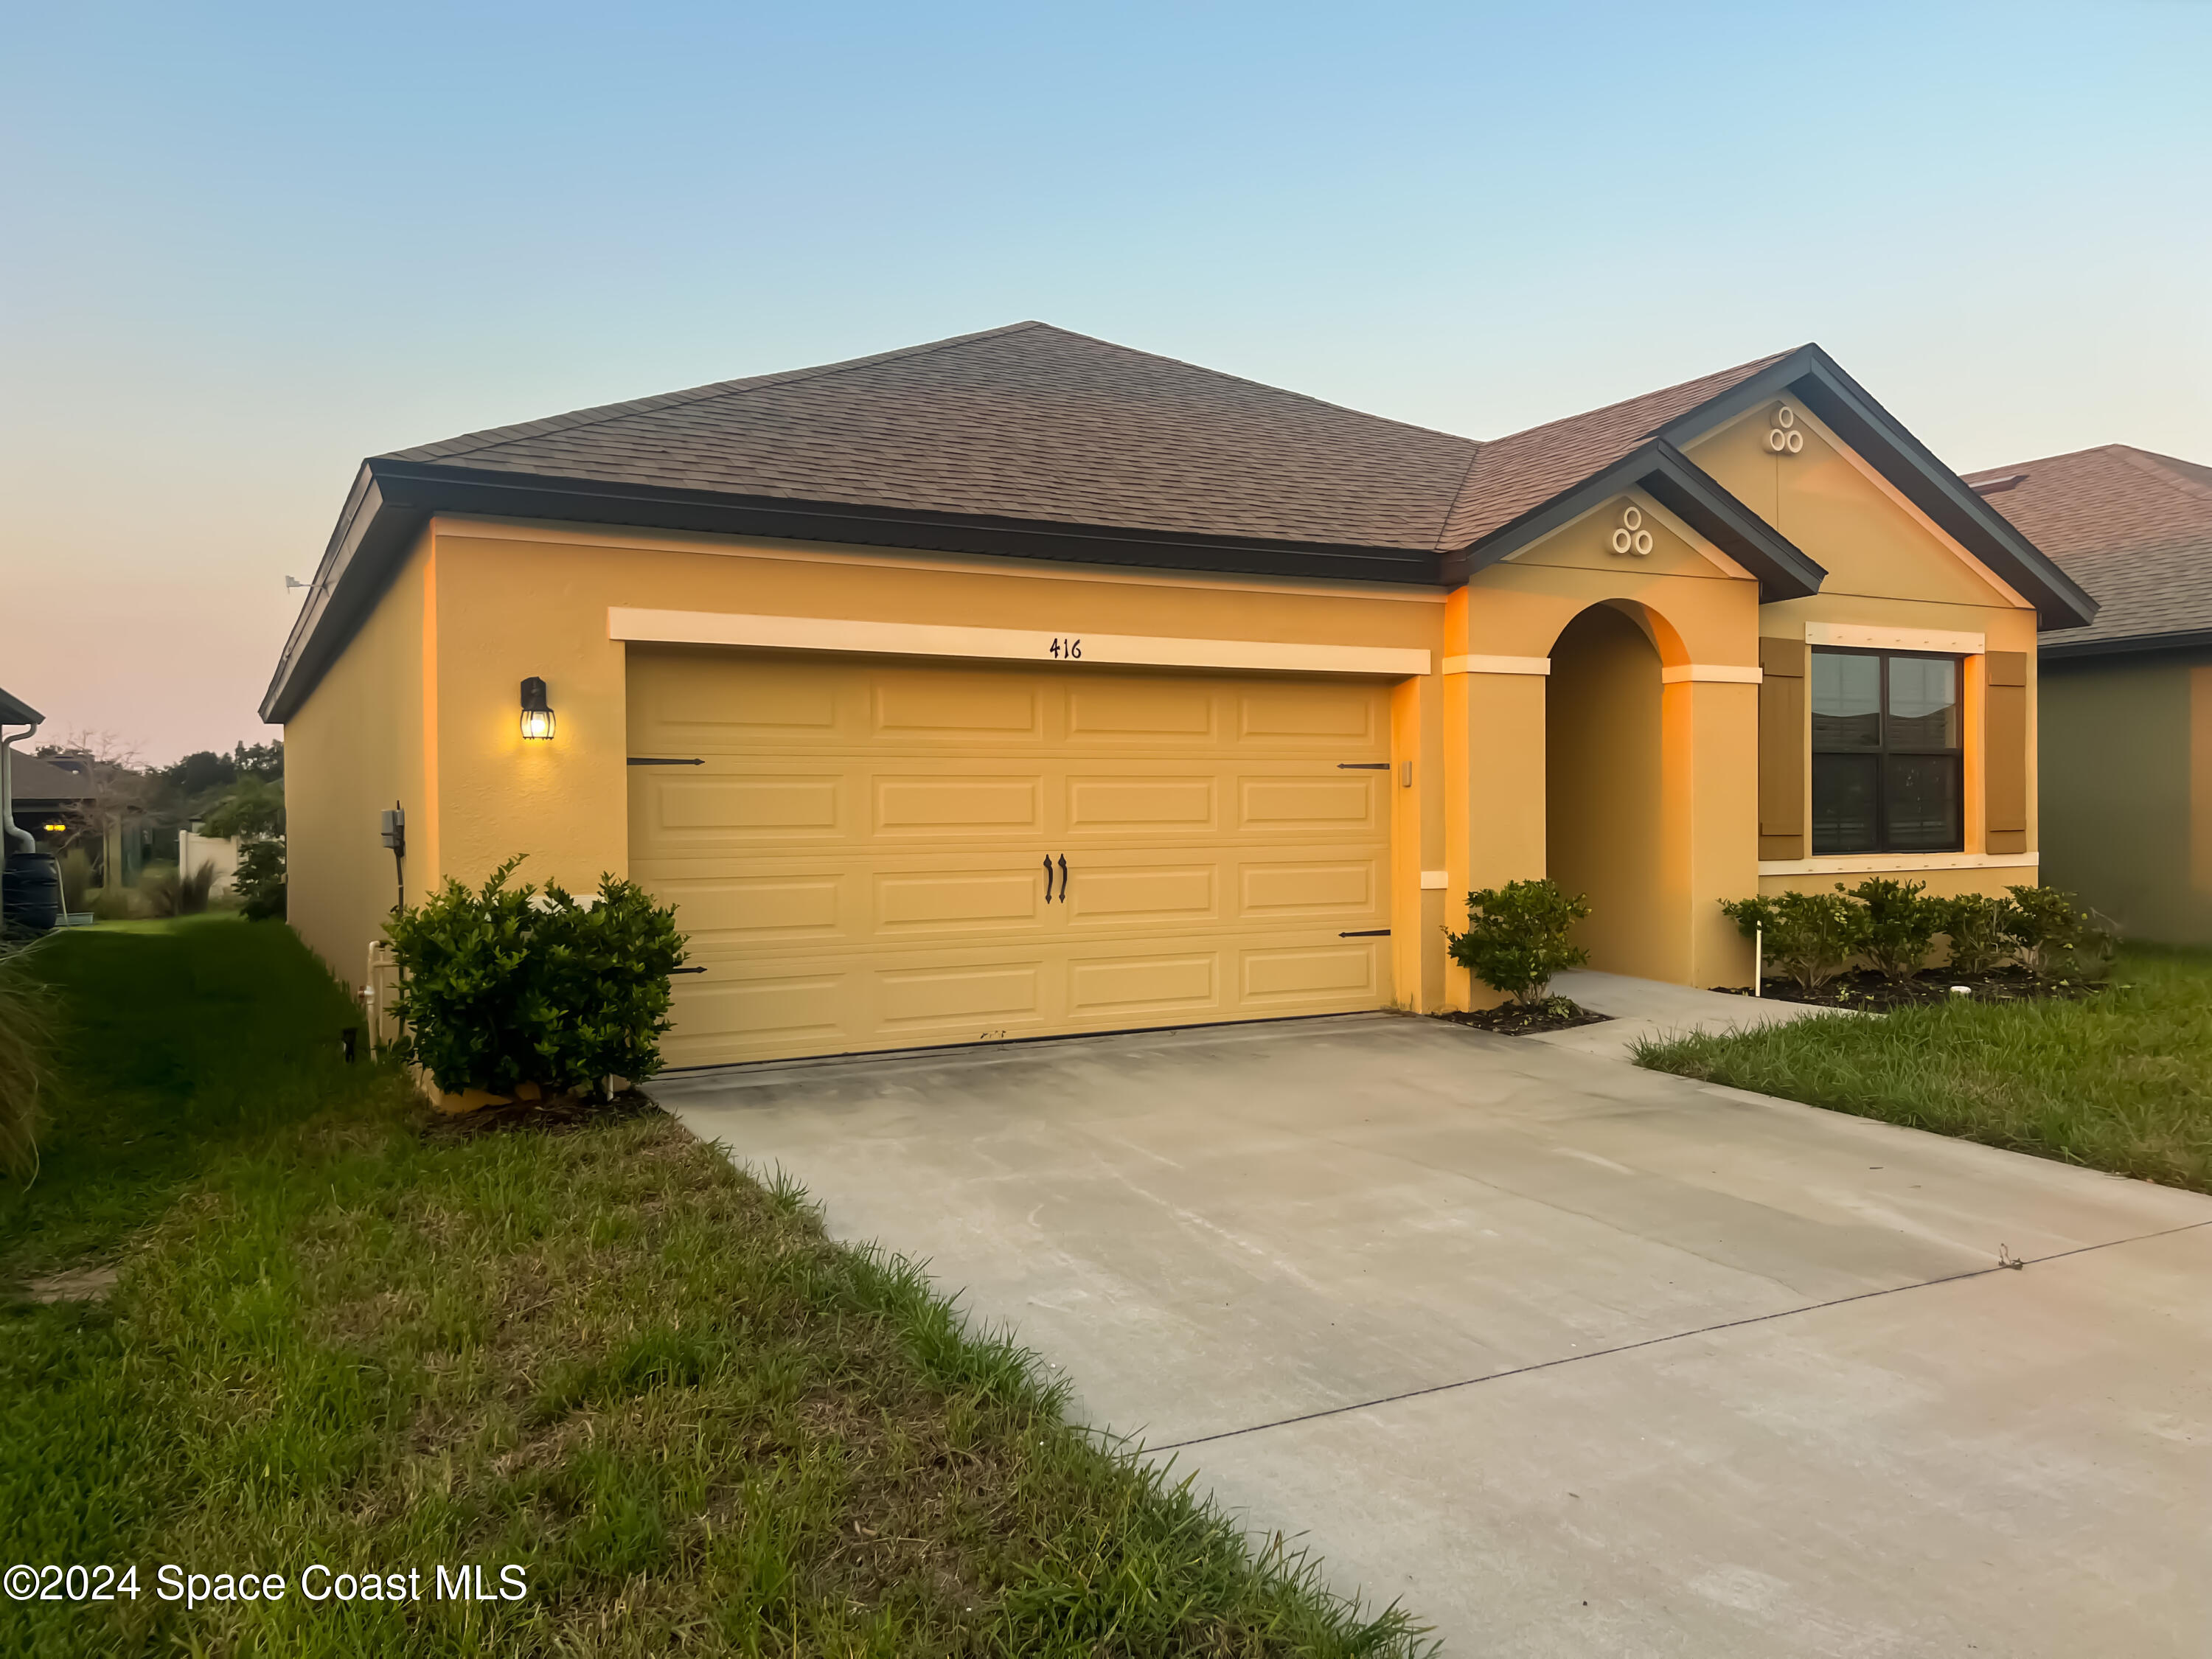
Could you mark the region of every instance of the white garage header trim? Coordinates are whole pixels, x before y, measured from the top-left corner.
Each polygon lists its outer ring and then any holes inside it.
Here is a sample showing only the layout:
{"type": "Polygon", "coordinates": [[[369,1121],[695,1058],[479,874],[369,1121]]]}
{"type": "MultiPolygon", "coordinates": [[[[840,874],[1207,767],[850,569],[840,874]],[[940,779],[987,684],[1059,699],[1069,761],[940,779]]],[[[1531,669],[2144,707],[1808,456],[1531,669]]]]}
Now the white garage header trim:
{"type": "Polygon", "coordinates": [[[1017,629],[826,618],[610,607],[609,638],[626,641],[1043,662],[1088,662],[1105,665],[1411,677],[1430,673],[1431,655],[1426,649],[1066,632],[1056,634],[1017,629]]]}

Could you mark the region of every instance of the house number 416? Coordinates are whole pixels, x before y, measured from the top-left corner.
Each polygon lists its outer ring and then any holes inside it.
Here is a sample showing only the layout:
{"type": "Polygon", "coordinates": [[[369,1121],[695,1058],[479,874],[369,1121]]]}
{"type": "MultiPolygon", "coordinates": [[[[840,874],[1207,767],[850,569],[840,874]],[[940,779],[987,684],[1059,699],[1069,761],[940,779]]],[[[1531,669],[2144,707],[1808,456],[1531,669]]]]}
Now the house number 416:
{"type": "Polygon", "coordinates": [[[1076,659],[1083,656],[1081,638],[1069,638],[1054,637],[1048,648],[1048,653],[1056,659],[1076,659]]]}

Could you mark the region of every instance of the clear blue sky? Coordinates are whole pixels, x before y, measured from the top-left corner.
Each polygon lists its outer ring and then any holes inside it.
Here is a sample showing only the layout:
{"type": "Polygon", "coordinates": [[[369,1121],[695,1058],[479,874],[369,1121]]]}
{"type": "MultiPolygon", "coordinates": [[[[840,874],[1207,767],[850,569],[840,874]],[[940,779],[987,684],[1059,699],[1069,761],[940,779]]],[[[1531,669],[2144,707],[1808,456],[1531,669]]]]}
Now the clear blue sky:
{"type": "Polygon", "coordinates": [[[490,424],[1036,318],[1400,417],[1486,437],[1814,338],[1962,471],[2117,440],[2212,461],[2212,6],[2170,1],[2091,6],[11,6],[0,75],[0,682],[67,727],[110,728],[155,759],[262,733],[253,710],[292,613],[282,578],[308,575],[361,456],[490,424]]]}

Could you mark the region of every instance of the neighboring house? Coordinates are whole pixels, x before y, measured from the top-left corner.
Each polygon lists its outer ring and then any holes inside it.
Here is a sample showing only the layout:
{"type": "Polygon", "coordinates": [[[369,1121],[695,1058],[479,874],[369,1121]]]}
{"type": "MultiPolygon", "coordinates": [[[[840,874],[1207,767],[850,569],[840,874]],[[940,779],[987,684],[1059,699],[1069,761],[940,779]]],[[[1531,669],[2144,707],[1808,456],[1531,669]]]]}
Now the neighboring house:
{"type": "Polygon", "coordinates": [[[626,873],[676,907],[699,974],[679,980],[671,1062],[684,1065],[1402,1006],[1432,1010],[1482,997],[1444,953],[1469,890],[1549,873],[1591,896],[1595,965],[1689,984],[1745,983],[1751,963],[1721,901],[1887,871],[1981,891],[2037,878],[2033,728],[2038,630],[2087,624],[2091,600],[1813,345],[1485,444],[1391,421],[1031,322],[853,362],[723,383],[479,433],[364,462],[262,708],[286,728],[291,916],[313,947],[356,983],[400,887],[379,813],[404,808],[405,896],[528,853],[520,877],[580,886],[626,873]]]}
{"type": "Polygon", "coordinates": [[[1978,472],[1968,482],[2100,602],[2096,623],[2046,645],[2040,740],[2045,866],[2051,881],[2075,890],[2136,937],[2174,943],[2212,944],[2212,468],[2118,444],[1978,472]]]}
{"type": "Polygon", "coordinates": [[[57,850],[91,826],[98,790],[89,778],[68,761],[16,753],[12,763],[12,793],[15,822],[46,850],[57,850]]]}

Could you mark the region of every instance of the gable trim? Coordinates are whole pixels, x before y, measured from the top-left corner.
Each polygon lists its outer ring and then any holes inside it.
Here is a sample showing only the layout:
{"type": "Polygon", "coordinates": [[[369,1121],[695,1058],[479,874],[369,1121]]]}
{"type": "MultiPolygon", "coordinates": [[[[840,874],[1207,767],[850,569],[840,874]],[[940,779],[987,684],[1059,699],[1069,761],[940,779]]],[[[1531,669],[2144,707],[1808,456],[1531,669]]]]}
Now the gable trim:
{"type": "Polygon", "coordinates": [[[1661,428],[1657,437],[1670,443],[1688,442],[1786,392],[1798,400],[1841,445],[1875,468],[1936,525],[2029,601],[2045,629],[2083,626],[2094,619],[2098,603],[1932,453],[1816,345],[1808,345],[1661,428]]]}
{"type": "Polygon", "coordinates": [[[1826,572],[1666,441],[1655,440],[1443,561],[1443,576],[1451,586],[1462,585],[1475,574],[1552,534],[1618,495],[1639,489],[1720,549],[1759,580],[1762,604],[1817,593],[1826,572]]]}

